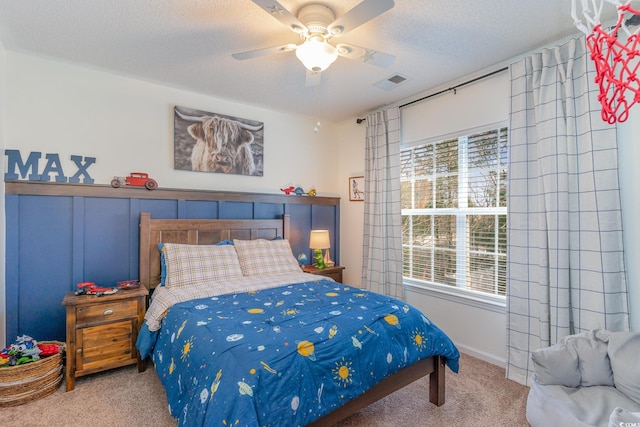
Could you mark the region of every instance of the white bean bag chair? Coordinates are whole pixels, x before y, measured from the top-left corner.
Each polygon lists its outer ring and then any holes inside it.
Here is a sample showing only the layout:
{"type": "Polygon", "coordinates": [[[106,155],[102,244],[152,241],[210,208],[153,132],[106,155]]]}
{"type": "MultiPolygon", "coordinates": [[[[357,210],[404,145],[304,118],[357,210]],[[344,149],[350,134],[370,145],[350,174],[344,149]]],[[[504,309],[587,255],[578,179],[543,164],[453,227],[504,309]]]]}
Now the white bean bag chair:
{"type": "Polygon", "coordinates": [[[551,426],[574,427],[597,426],[608,427],[640,427],[640,333],[620,332],[611,332],[603,330],[595,330],[565,337],[556,344],[550,347],[533,351],[531,356],[534,370],[527,402],[526,415],[531,427],[547,427],[551,426]]]}

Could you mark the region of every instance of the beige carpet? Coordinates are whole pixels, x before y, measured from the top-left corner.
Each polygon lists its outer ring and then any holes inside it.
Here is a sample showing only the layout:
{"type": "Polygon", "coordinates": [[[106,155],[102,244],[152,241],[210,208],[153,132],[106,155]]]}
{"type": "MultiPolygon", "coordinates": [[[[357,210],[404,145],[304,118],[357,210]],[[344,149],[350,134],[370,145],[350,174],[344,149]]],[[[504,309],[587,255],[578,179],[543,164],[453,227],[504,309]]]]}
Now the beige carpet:
{"type": "MultiPolygon", "coordinates": [[[[525,417],[525,405],[528,388],[505,379],[503,369],[463,354],[460,372],[457,376],[447,369],[446,402],[442,407],[436,407],[428,402],[428,376],[377,402],[337,425],[342,426],[382,427],[413,426],[455,427],[482,426],[528,426],[525,417]]],[[[21,427],[51,427],[66,426],[115,427],[146,426],[163,427],[176,426],[176,422],[168,415],[166,396],[152,367],[139,375],[134,367],[126,367],[77,379],[75,390],[67,393],[63,385],[53,394],[40,400],[16,407],[0,408],[0,419],[3,425],[21,427]]]]}

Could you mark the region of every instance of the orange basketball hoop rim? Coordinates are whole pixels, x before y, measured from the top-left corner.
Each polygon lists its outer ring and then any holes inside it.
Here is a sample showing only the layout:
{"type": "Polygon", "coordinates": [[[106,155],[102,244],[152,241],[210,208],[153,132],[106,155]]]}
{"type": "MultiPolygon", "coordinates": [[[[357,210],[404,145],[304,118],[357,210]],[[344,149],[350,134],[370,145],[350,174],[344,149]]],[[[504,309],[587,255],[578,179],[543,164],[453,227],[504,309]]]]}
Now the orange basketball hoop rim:
{"type": "Polygon", "coordinates": [[[637,74],[640,64],[640,53],[638,49],[640,41],[639,31],[630,32],[625,22],[625,17],[629,15],[640,15],[640,11],[630,7],[630,1],[623,4],[614,0],[600,0],[599,9],[595,7],[595,0],[590,3],[597,10],[591,11],[587,0],[582,0],[583,12],[587,26],[577,18],[576,9],[576,0],[573,0],[573,7],[572,14],[577,27],[586,34],[586,43],[595,65],[596,73],[595,81],[599,88],[598,100],[602,107],[601,115],[603,120],[611,124],[627,121],[631,107],[640,102],[640,81],[637,74]],[[605,31],[600,22],[600,15],[604,1],[613,4],[617,7],[618,17],[616,25],[605,31]],[[618,38],[621,29],[628,35],[627,40],[622,43],[618,38]]]}

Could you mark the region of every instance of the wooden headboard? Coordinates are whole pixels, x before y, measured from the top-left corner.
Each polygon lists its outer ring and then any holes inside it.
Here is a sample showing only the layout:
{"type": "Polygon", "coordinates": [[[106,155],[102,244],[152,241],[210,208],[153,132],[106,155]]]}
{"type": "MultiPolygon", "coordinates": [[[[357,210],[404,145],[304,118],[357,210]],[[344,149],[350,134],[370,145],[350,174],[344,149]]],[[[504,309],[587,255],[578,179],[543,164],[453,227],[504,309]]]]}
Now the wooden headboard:
{"type": "Polygon", "coordinates": [[[277,237],[289,238],[290,230],[290,215],[283,215],[281,219],[151,219],[150,213],[142,212],[140,216],[139,261],[139,278],[141,285],[149,289],[154,289],[160,282],[160,253],[156,244],[161,243],[202,244],[214,244],[223,240],[231,240],[235,239],[252,240],[261,238],[268,239],[273,239],[277,237]]]}

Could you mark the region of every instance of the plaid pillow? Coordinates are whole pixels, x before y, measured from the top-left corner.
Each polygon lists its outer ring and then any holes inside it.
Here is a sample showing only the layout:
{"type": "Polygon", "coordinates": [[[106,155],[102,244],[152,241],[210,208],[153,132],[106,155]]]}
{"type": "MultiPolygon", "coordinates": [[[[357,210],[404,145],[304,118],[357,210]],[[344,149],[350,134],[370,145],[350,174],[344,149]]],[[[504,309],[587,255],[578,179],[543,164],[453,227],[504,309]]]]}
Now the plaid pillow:
{"type": "Polygon", "coordinates": [[[256,240],[234,240],[234,244],[242,271],[245,276],[264,274],[292,272],[300,272],[301,270],[299,265],[293,254],[288,239],[270,240],[258,239],[256,240]]]}
{"type": "MultiPolygon", "coordinates": [[[[156,244],[160,252],[161,270],[161,278],[159,286],[165,286],[166,278],[166,263],[163,249],[165,244],[161,242],[161,243],[156,244]]],[[[223,240],[213,245],[233,245],[233,242],[228,240],[223,240]]]]}
{"type": "Polygon", "coordinates": [[[165,259],[166,269],[166,287],[180,287],[204,282],[219,281],[231,278],[242,277],[242,272],[235,249],[232,245],[192,245],[165,243],[162,250],[165,259]]]}

